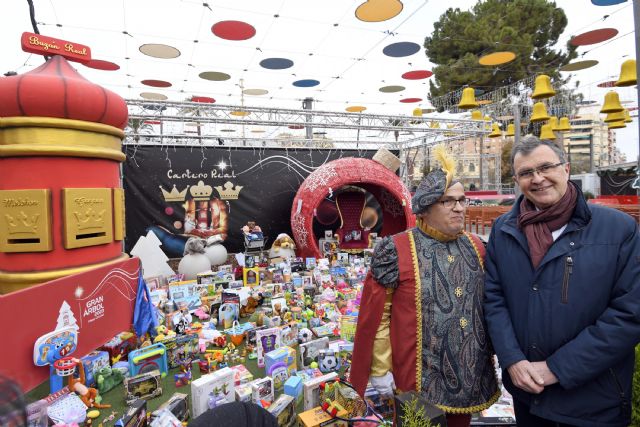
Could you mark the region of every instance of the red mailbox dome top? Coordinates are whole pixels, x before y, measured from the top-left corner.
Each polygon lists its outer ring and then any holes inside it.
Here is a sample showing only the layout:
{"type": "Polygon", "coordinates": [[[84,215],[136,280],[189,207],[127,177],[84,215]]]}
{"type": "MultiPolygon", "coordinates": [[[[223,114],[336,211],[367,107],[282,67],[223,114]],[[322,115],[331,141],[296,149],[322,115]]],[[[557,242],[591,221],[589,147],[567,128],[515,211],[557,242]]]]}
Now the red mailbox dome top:
{"type": "Polygon", "coordinates": [[[0,78],[0,113],[0,117],[16,117],[20,116],[35,117],[48,117],[78,120],[109,125],[123,130],[126,126],[128,117],[127,106],[123,98],[111,91],[89,81],[83,77],[62,57],[56,55],[39,67],[21,75],[0,78]]]}

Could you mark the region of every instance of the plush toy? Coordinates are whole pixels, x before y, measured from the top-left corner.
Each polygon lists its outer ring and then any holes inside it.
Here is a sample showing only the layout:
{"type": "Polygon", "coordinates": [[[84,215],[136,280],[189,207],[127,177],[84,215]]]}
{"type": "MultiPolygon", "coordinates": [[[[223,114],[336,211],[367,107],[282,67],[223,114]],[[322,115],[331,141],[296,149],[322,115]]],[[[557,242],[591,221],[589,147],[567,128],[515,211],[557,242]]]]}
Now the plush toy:
{"type": "Polygon", "coordinates": [[[208,257],[205,254],[205,240],[198,238],[190,238],[185,245],[184,255],[178,266],[178,272],[184,275],[184,280],[195,280],[198,273],[204,272],[211,269],[211,264],[208,257]]]}
{"type": "Polygon", "coordinates": [[[272,247],[269,251],[269,259],[280,257],[284,259],[291,259],[296,257],[295,250],[295,244],[293,240],[290,236],[285,233],[281,233],[273,243],[272,247]]]}
{"type": "Polygon", "coordinates": [[[69,376],[68,385],[69,389],[77,393],[84,404],[89,408],[109,408],[112,406],[108,404],[100,404],[101,400],[97,389],[85,386],[86,379],[85,375],[84,364],[79,359],[75,358],[73,360],[76,364],[79,370],[80,375],[79,379],[72,375],[69,376]]]}
{"type": "Polygon", "coordinates": [[[215,235],[207,238],[206,243],[206,247],[203,251],[209,260],[211,266],[215,266],[223,264],[227,261],[228,253],[226,249],[222,244],[223,240],[220,235],[215,235]]]}
{"type": "Polygon", "coordinates": [[[254,313],[259,304],[258,300],[252,296],[249,296],[246,301],[245,305],[241,306],[240,311],[240,317],[244,318],[249,316],[254,313]]]}
{"type": "Polygon", "coordinates": [[[117,369],[113,369],[110,367],[104,367],[97,372],[96,382],[98,387],[98,391],[102,394],[107,392],[123,382],[124,376],[122,372],[117,369]]]}

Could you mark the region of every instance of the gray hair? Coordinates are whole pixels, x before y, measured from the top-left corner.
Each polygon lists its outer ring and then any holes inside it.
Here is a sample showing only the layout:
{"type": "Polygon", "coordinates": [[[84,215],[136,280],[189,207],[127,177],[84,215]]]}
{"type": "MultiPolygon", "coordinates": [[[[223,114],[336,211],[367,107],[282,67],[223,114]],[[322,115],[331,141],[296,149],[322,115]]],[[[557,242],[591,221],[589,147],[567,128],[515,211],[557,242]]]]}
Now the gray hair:
{"type": "Polygon", "coordinates": [[[557,155],[560,161],[564,163],[566,162],[564,150],[550,140],[542,140],[532,134],[524,137],[519,144],[513,146],[510,159],[512,173],[515,174],[514,165],[514,159],[517,153],[527,157],[532,151],[541,146],[547,146],[557,155]]]}

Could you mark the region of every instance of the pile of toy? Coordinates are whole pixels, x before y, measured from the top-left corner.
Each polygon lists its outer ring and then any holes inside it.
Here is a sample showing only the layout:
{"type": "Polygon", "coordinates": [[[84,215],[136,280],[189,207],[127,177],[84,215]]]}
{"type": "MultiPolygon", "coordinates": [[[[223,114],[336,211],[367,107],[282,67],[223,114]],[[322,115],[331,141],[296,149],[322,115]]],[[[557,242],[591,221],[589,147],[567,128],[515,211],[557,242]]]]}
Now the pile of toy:
{"type": "MultiPolygon", "coordinates": [[[[183,280],[182,275],[148,278],[149,297],[156,309],[158,326],[145,337],[136,337],[132,332],[124,331],[92,353],[72,361],[84,373],[81,379],[71,380],[75,376],[66,375],[70,385],[53,391],[40,405],[54,423],[65,425],[82,422],[90,424],[95,417],[106,426],[110,421],[118,425],[175,425],[218,405],[233,401],[251,401],[266,408],[276,416],[280,425],[314,426],[332,418],[328,413],[345,414],[345,403],[337,400],[324,401],[323,387],[335,381],[339,376],[348,377],[362,286],[371,256],[346,254],[332,258],[277,258],[277,263],[270,263],[267,254],[241,254],[241,266],[221,265],[216,270],[199,273],[195,280],[183,280]],[[95,409],[105,408],[99,396],[116,387],[123,389],[123,398],[129,406],[125,414],[96,414],[95,409]],[[163,398],[161,378],[170,377],[177,388],[184,387],[185,393],[175,393],[147,420],[146,400],[163,398]],[[59,401],[71,399],[74,391],[79,394],[82,404],[59,401]],[[254,375],[247,367],[247,363],[257,364],[258,374],[254,375]],[[201,375],[193,380],[195,369],[201,375]]],[[[383,413],[389,410],[372,389],[366,393],[383,413]]]]}

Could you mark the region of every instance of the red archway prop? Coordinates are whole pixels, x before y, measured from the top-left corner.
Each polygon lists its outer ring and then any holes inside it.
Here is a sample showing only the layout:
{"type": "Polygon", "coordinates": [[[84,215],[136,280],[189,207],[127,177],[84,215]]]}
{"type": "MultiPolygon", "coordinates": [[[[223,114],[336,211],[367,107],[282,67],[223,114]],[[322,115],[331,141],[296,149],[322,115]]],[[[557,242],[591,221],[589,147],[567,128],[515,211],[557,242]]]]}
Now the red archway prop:
{"type": "Polygon", "coordinates": [[[415,217],[412,213],[410,205],[411,196],[399,177],[377,161],[359,158],[344,158],[326,163],[317,169],[307,177],[300,187],[294,199],[291,212],[291,227],[300,257],[322,257],[318,244],[313,232],[314,212],[327,195],[347,185],[354,185],[369,191],[380,203],[383,213],[383,226],[379,235],[383,236],[397,233],[415,225],[415,217]]]}

